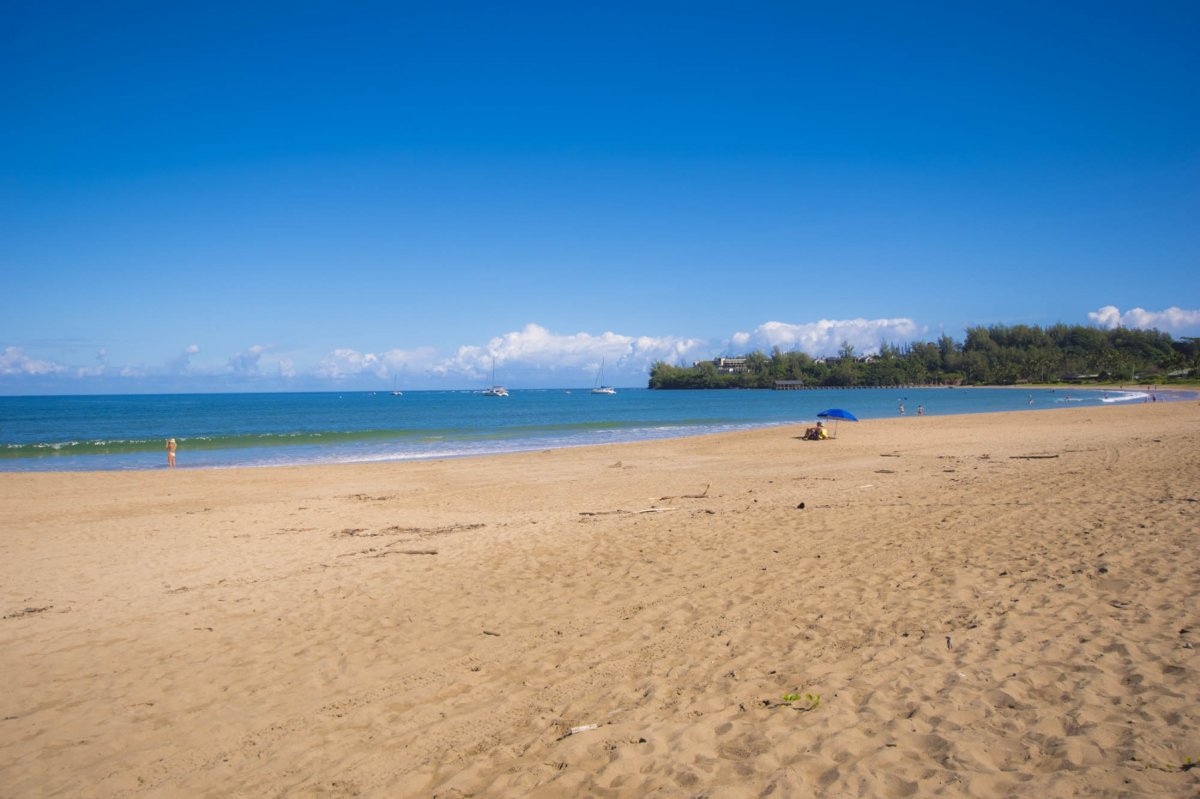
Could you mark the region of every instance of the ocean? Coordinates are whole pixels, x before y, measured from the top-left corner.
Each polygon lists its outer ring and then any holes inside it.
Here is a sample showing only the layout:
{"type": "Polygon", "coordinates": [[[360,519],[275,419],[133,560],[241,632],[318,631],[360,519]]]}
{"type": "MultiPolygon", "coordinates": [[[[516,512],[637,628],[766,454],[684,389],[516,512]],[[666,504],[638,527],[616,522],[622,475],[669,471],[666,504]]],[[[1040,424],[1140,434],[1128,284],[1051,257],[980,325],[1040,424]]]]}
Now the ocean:
{"type": "Polygon", "coordinates": [[[616,395],[592,395],[589,390],[513,390],[508,398],[483,397],[478,391],[414,391],[398,396],[383,392],[0,397],[0,471],[62,471],[166,468],[165,438],[174,437],[178,443],[177,465],[181,468],[255,467],[447,458],[686,436],[793,423],[813,423],[820,411],[842,407],[862,419],[898,416],[901,403],[911,418],[921,405],[926,415],[976,413],[1144,402],[1150,398],[1144,391],[1057,389],[999,390],[979,388],[891,388],[869,389],[654,391],[646,389],[619,389],[616,395]]]}

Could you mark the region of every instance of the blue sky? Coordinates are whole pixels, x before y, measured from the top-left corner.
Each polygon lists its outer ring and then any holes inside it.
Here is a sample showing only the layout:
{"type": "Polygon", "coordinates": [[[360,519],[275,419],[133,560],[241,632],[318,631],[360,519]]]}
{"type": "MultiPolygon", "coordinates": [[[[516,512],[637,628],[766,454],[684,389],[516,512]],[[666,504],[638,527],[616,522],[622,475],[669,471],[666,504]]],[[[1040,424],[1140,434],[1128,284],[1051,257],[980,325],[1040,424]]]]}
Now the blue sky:
{"type": "Polygon", "coordinates": [[[679,362],[772,346],[821,352],[953,335],[975,324],[1124,324],[1200,336],[1200,5],[1193,3],[420,3],[130,3],[12,2],[0,37],[0,380],[0,393],[479,387],[492,367],[508,386],[589,386],[603,358],[609,383],[643,386],[652,360],[679,362]]]}

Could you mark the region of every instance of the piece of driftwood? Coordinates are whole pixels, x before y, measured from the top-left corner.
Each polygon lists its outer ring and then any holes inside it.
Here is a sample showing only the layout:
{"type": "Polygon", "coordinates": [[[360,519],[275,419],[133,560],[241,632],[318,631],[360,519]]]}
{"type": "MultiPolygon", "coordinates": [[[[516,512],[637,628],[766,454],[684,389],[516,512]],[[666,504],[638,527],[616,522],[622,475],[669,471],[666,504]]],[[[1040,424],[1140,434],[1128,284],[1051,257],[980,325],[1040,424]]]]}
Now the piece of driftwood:
{"type": "Polygon", "coordinates": [[[567,732],[560,736],[558,740],[561,740],[580,733],[598,729],[599,724],[589,724],[569,728],[567,732]]]}
{"type": "Polygon", "coordinates": [[[42,607],[27,607],[19,611],[3,616],[2,619],[9,619],[46,612],[54,606],[44,606],[42,607]]]}
{"type": "Polygon", "coordinates": [[[380,558],[392,555],[438,555],[438,550],[400,550],[384,549],[379,551],[369,550],[363,553],[352,553],[355,554],[368,554],[372,557],[380,558]]]}
{"type": "Polygon", "coordinates": [[[691,494],[671,496],[664,496],[659,498],[659,501],[667,501],[679,498],[700,499],[706,499],[711,484],[707,484],[703,492],[699,494],[691,494]]]}
{"type": "Polygon", "coordinates": [[[1060,458],[1059,454],[1032,454],[1030,455],[1025,455],[1009,456],[1010,459],[1049,459],[1060,458]]]}
{"type": "Polygon", "coordinates": [[[415,534],[424,537],[433,536],[457,532],[475,530],[487,526],[482,523],[465,523],[432,528],[426,528],[395,525],[385,529],[383,533],[392,534],[415,534]]]}
{"type": "Polygon", "coordinates": [[[384,533],[370,533],[364,528],[347,528],[334,533],[333,534],[334,537],[372,537],[382,535],[384,533]]]}
{"type": "Polygon", "coordinates": [[[679,510],[676,508],[651,508],[647,509],[633,511],[622,509],[608,511],[590,512],[580,512],[580,516],[595,516],[630,513],[631,514],[639,514],[665,512],[679,510]]]}

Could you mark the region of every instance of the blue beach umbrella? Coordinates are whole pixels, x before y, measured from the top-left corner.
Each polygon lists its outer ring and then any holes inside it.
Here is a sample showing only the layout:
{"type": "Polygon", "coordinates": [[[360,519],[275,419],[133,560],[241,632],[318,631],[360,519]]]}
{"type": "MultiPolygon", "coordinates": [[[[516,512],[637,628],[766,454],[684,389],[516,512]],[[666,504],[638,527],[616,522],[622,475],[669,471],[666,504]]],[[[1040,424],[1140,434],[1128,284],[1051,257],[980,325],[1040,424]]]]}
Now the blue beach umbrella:
{"type": "Polygon", "coordinates": [[[858,422],[859,420],[851,413],[845,410],[836,408],[823,411],[817,414],[819,419],[830,419],[834,421],[834,428],[833,437],[836,438],[837,424],[840,421],[858,422]]]}

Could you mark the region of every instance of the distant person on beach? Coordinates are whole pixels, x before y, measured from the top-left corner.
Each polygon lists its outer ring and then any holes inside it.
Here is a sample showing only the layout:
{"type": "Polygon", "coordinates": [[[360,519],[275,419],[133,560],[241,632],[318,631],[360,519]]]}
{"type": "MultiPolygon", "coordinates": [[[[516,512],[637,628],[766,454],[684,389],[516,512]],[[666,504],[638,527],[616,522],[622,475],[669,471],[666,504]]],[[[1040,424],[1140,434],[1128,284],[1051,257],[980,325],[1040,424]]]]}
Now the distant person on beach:
{"type": "Polygon", "coordinates": [[[918,405],[917,412],[918,417],[923,416],[923,405],[918,405]]]}
{"type": "Polygon", "coordinates": [[[176,454],[177,444],[175,438],[168,438],[166,441],[166,447],[168,463],[168,468],[175,468],[176,464],[176,454]]]}
{"type": "Polygon", "coordinates": [[[903,404],[904,403],[900,403],[898,407],[899,412],[900,416],[905,414],[905,408],[903,404]]]}

